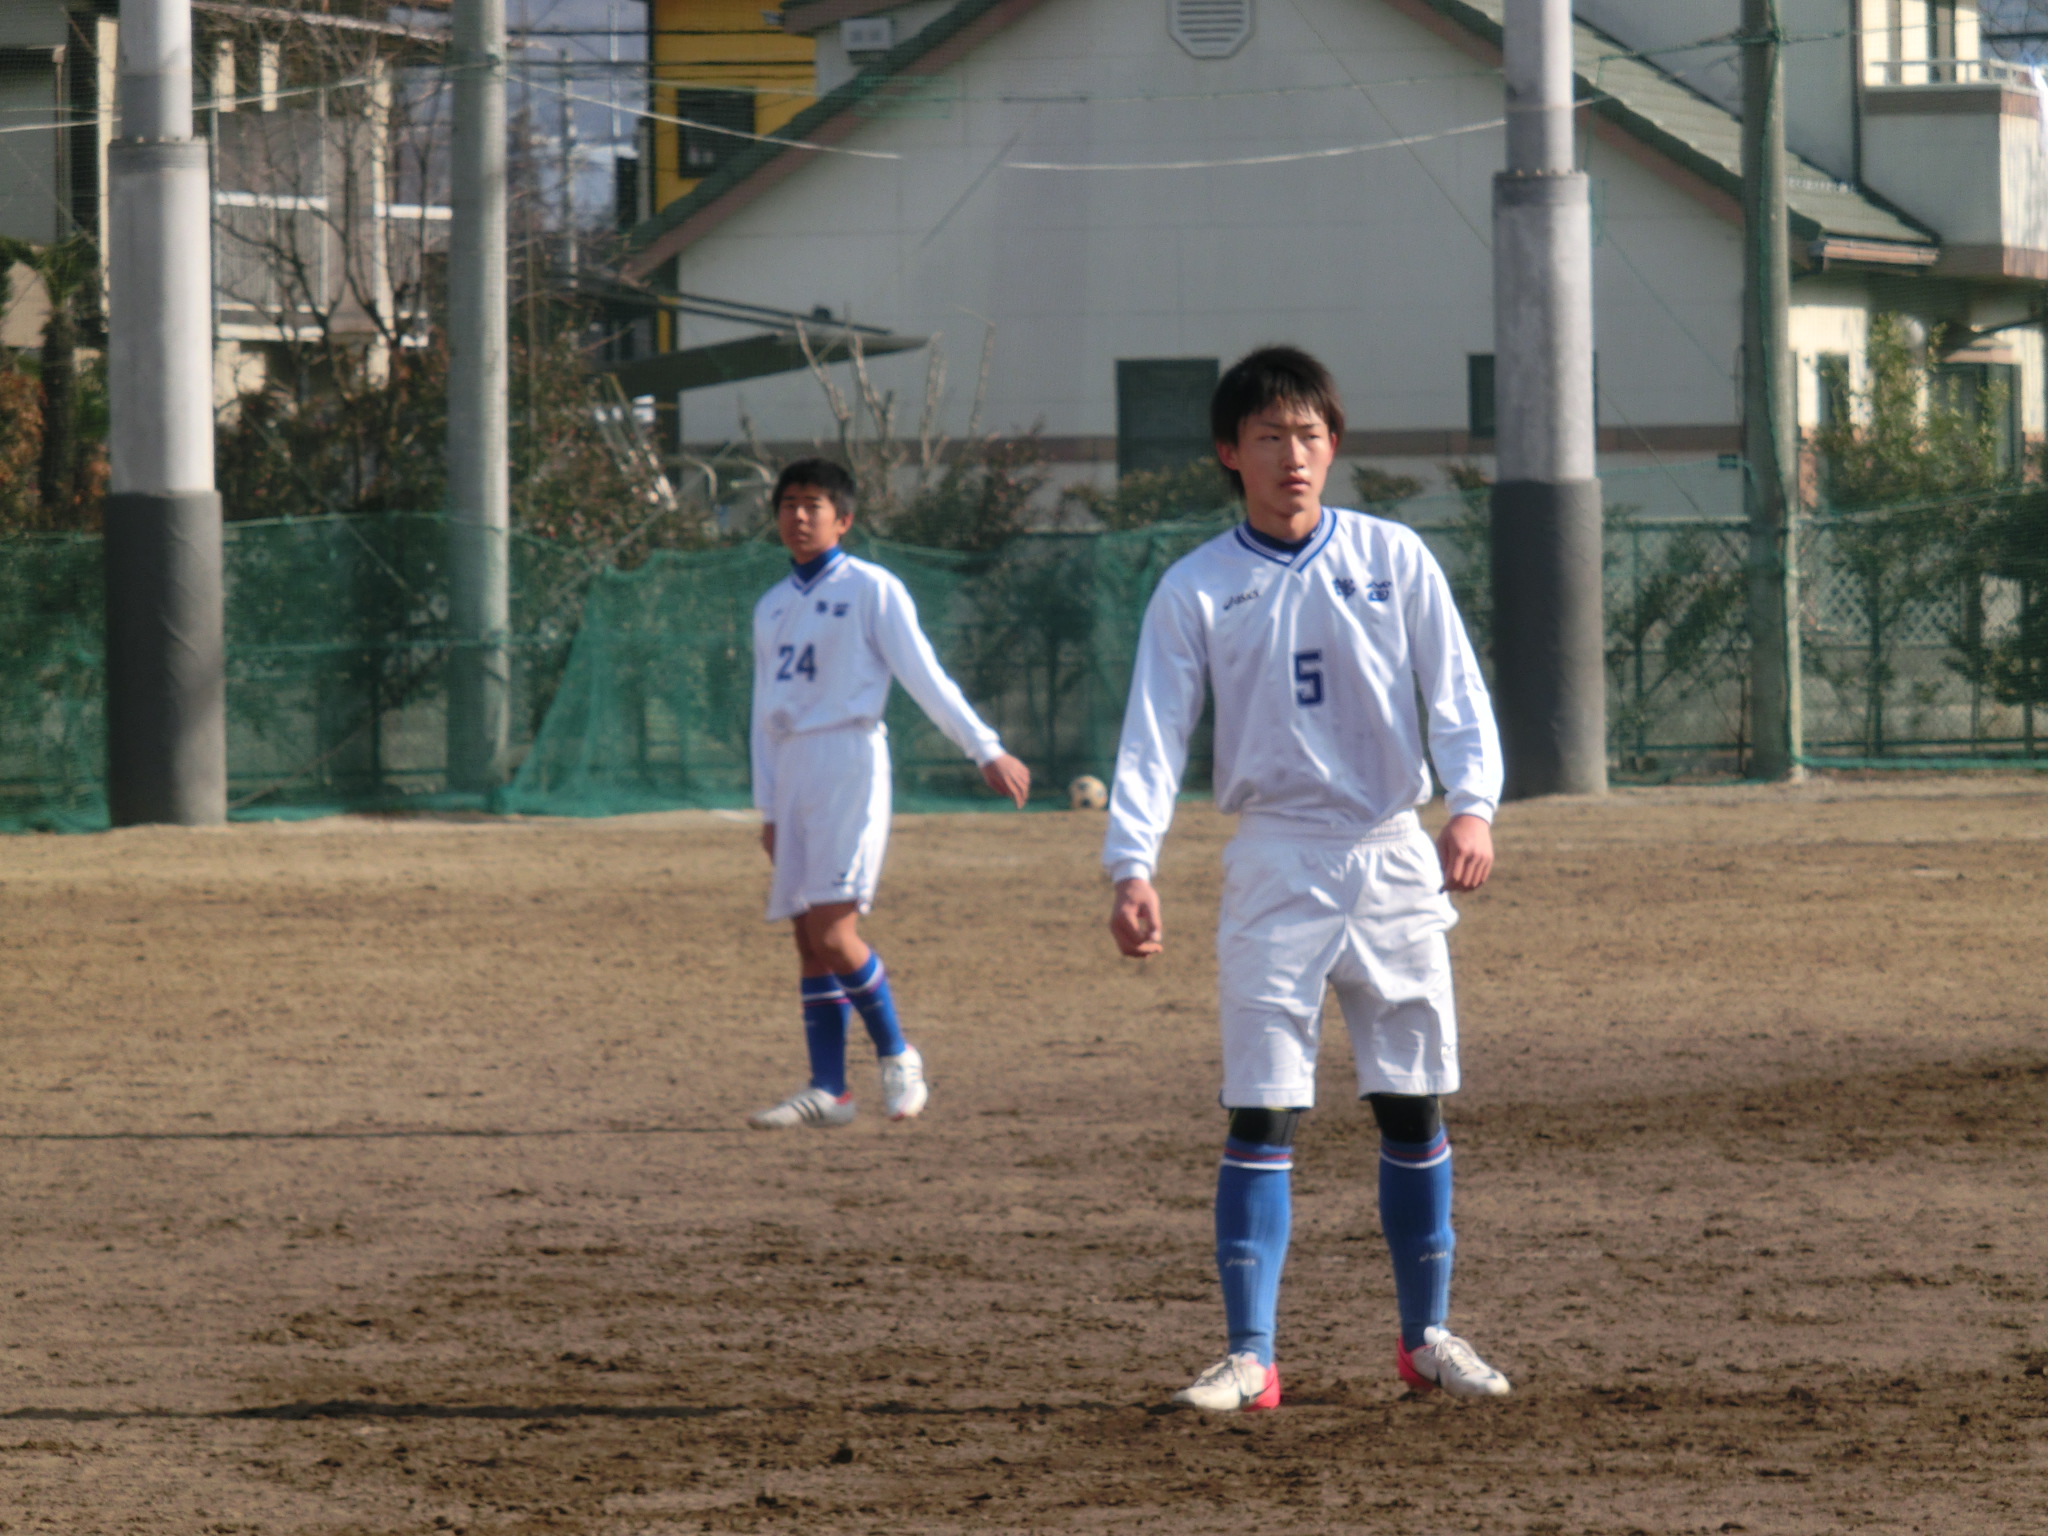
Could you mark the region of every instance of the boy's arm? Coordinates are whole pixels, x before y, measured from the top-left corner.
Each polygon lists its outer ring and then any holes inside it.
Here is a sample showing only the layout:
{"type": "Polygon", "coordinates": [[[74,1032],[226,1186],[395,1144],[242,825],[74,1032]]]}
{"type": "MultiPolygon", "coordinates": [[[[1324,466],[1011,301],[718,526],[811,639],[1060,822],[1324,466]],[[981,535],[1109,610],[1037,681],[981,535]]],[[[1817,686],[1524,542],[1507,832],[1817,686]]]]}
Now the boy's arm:
{"type": "Polygon", "coordinates": [[[1453,891],[1474,889],[1486,879],[1492,860],[1490,828],[1503,788],[1503,760],[1488,690],[1441,568],[1425,548],[1419,548],[1415,600],[1406,606],[1410,652],[1428,723],[1429,748],[1452,818],[1439,842],[1447,883],[1453,891]]]}
{"type": "Polygon", "coordinates": [[[1103,859],[1117,891],[1110,927],[1122,952],[1139,958],[1159,952],[1163,932],[1158,899],[1151,882],[1185,765],[1188,740],[1200,718],[1206,682],[1206,638],[1191,603],[1163,585],[1149,602],[1141,631],[1114,775],[1103,859]]]}
{"type": "Polygon", "coordinates": [[[907,589],[892,578],[878,586],[873,637],[892,673],[936,727],[979,767],[986,767],[1005,755],[998,733],[983,722],[942,666],[919,624],[914,603],[907,589]]]}

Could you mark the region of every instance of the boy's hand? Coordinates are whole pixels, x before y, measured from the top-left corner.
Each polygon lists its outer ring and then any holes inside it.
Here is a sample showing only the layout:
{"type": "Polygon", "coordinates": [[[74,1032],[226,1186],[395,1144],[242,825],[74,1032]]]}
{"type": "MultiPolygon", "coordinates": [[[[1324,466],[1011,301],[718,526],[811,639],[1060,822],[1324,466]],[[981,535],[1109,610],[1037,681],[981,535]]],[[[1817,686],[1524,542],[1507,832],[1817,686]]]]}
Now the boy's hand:
{"type": "Polygon", "coordinates": [[[1159,954],[1163,947],[1163,927],[1158,894],[1149,879],[1134,877],[1116,883],[1115,900],[1109,926],[1121,953],[1131,958],[1147,958],[1159,954]]]}
{"type": "Polygon", "coordinates": [[[772,864],[775,854],[775,827],[773,823],[764,822],[761,831],[761,843],[772,864]]]}
{"type": "Polygon", "coordinates": [[[1484,818],[1468,814],[1461,814],[1450,819],[1439,836],[1437,845],[1447,890],[1461,893],[1478,889],[1488,879],[1494,859],[1490,825],[1484,818]]]}
{"type": "Polygon", "coordinates": [[[981,772],[985,782],[993,792],[1011,799],[1020,810],[1025,806],[1030,784],[1030,770],[1017,758],[1009,754],[1003,754],[982,765],[981,772]]]}

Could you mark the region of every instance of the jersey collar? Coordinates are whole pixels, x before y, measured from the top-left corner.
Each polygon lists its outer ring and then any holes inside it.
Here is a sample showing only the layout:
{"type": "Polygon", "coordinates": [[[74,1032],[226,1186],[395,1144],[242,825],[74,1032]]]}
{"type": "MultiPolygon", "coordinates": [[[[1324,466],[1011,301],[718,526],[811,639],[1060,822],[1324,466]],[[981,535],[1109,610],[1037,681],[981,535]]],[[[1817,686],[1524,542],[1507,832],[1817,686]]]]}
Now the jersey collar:
{"type": "Polygon", "coordinates": [[[1318,525],[1299,550],[1290,553],[1272,548],[1253,536],[1248,523],[1241,523],[1234,531],[1237,542],[1245,549],[1265,560],[1293,569],[1302,569],[1315,558],[1333,537],[1337,520],[1329,508],[1321,508],[1318,525]]]}
{"type": "Polygon", "coordinates": [[[836,546],[810,561],[800,564],[792,561],[790,580],[800,593],[807,593],[830,574],[845,557],[843,550],[836,546]]]}

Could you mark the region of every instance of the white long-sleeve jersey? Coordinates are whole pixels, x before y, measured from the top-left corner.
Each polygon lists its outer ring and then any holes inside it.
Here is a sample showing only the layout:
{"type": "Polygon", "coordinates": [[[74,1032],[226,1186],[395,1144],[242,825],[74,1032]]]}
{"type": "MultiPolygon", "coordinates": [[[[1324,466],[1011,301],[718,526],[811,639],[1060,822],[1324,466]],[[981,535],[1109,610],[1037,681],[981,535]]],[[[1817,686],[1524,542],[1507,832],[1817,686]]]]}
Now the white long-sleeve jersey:
{"type": "Polygon", "coordinates": [[[1416,532],[1395,522],[1326,507],[1311,539],[1293,555],[1262,544],[1242,525],[1187,554],[1166,572],[1144,616],[1114,777],[1103,860],[1115,879],[1152,875],[1173,811],[1191,734],[1202,712],[1205,682],[1214,693],[1214,785],[1217,808],[1339,835],[1361,834],[1393,814],[1427,802],[1432,786],[1415,704],[1419,693],[1428,721],[1429,747],[1451,811],[1493,818],[1504,774],[1489,694],[1440,567],[1416,532]]]}
{"type": "Polygon", "coordinates": [[[774,805],[775,746],[791,737],[841,729],[873,729],[882,719],[892,678],[900,682],[934,724],[979,766],[1003,754],[999,736],[979,717],[941,665],[920,626],[912,597],[897,576],[879,566],[835,550],[825,566],[807,580],[794,571],[762,596],[755,609],[751,751],[754,803],[766,814],[774,805]]]}

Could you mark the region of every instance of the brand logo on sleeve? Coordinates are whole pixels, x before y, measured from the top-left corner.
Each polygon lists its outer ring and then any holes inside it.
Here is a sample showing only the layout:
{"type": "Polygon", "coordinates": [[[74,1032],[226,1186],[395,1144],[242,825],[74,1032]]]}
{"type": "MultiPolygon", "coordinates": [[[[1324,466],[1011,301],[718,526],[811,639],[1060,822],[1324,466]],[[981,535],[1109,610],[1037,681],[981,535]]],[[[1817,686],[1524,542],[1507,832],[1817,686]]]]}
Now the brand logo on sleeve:
{"type": "Polygon", "coordinates": [[[849,612],[850,602],[838,602],[833,605],[831,614],[835,617],[844,617],[849,612]]]}
{"type": "Polygon", "coordinates": [[[1392,581],[1383,579],[1367,582],[1366,593],[1369,602],[1382,603],[1391,599],[1392,581]]]}
{"type": "Polygon", "coordinates": [[[1227,612],[1240,604],[1252,601],[1261,595],[1261,589],[1253,589],[1229,597],[1223,605],[1222,611],[1227,612]]]}

